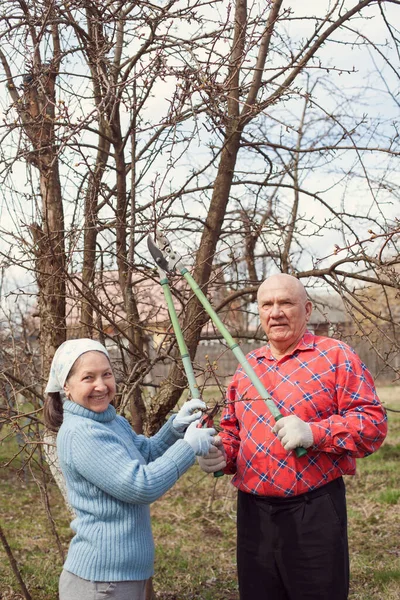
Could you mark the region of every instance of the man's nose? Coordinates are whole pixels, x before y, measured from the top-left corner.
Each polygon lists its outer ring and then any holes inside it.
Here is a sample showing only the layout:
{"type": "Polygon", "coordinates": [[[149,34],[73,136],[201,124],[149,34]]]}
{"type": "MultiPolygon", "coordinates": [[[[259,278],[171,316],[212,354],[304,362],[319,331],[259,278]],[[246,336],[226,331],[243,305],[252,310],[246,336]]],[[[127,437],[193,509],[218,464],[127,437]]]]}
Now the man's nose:
{"type": "Polygon", "coordinates": [[[280,315],[281,311],[281,309],[278,303],[274,303],[271,308],[271,313],[270,313],[272,317],[276,317],[280,315]]]}

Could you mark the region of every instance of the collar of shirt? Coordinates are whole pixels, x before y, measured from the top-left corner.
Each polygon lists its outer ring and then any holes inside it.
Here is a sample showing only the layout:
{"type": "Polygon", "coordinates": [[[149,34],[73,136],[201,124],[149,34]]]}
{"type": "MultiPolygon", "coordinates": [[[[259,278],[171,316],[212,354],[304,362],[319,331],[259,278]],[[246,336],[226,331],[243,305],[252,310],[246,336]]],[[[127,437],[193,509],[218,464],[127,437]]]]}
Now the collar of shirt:
{"type": "Polygon", "coordinates": [[[254,358],[265,358],[268,360],[278,362],[281,360],[285,359],[297,352],[310,350],[314,349],[315,345],[315,335],[307,330],[304,334],[302,338],[294,349],[288,354],[278,360],[273,355],[270,348],[269,343],[251,353],[254,358]]]}

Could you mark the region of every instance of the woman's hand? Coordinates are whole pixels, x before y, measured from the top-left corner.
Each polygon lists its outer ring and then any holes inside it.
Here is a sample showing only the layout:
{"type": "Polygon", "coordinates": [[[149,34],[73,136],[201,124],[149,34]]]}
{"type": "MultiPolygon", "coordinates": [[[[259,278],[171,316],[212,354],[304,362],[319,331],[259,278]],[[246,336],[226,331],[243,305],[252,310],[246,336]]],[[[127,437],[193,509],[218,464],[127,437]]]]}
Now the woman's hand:
{"type": "Polygon", "coordinates": [[[188,427],[184,436],[184,440],[189,443],[193,450],[197,456],[204,456],[208,454],[211,447],[215,438],[216,432],[215,428],[201,428],[197,427],[197,422],[193,422],[188,427]]]}
{"type": "Polygon", "coordinates": [[[181,433],[185,432],[188,427],[192,422],[196,421],[201,418],[202,412],[198,409],[207,409],[206,403],[199,399],[193,399],[185,402],[177,414],[173,422],[173,425],[176,430],[181,433]]]}

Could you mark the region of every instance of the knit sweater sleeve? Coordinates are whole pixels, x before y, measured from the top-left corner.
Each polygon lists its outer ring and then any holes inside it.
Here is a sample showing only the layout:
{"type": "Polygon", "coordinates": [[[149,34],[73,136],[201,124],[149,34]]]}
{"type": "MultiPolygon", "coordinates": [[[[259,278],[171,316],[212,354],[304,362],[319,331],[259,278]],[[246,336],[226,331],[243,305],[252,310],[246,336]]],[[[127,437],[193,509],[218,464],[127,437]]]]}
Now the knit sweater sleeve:
{"type": "Polygon", "coordinates": [[[88,481],[108,494],[122,501],[135,504],[149,504],[161,497],[195,461],[195,455],[189,444],[183,440],[179,440],[166,450],[164,454],[149,464],[144,464],[140,459],[133,458],[124,444],[120,440],[116,432],[109,430],[100,429],[91,424],[87,427],[77,428],[71,433],[70,448],[70,459],[78,473],[88,481]]]}
{"type": "Polygon", "coordinates": [[[183,434],[179,433],[173,426],[173,421],[176,416],[171,417],[156,434],[150,437],[146,437],[145,435],[136,434],[127,420],[120,416],[117,417],[125,428],[131,435],[132,441],[140,453],[148,463],[163,455],[164,452],[178,440],[183,439],[183,434]]]}

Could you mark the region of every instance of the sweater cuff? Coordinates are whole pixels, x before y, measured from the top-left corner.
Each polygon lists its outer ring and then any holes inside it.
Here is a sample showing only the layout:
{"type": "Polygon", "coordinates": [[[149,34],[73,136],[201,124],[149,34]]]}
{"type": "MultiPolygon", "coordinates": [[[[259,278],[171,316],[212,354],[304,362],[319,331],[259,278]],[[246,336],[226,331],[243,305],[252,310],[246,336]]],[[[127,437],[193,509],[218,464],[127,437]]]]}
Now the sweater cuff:
{"type": "Polygon", "coordinates": [[[176,437],[176,439],[183,439],[185,434],[185,430],[184,432],[180,432],[173,426],[173,422],[175,419],[177,415],[175,414],[174,414],[168,419],[167,424],[170,424],[172,430],[176,437]]]}
{"type": "Polygon", "coordinates": [[[159,431],[157,435],[162,443],[163,441],[167,446],[174,444],[177,440],[183,439],[184,435],[176,430],[173,425],[173,421],[176,415],[172,415],[159,431]]]}

